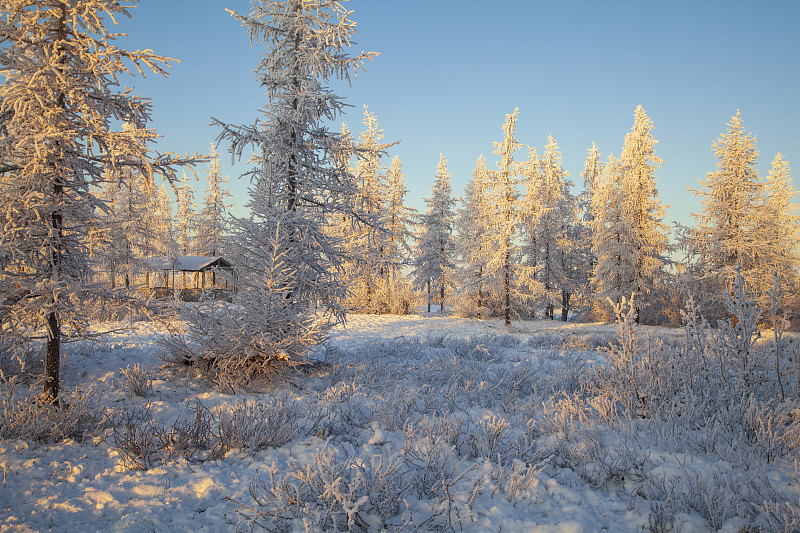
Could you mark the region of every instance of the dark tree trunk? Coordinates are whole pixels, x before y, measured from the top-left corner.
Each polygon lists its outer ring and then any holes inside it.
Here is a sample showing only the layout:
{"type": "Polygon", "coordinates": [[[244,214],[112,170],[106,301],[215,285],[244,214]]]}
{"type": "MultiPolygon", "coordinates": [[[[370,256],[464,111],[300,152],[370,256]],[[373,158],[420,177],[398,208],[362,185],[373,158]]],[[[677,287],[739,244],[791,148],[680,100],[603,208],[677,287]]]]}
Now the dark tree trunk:
{"type": "MultiPolygon", "coordinates": [[[[46,327],[48,335],[46,344],[45,371],[43,390],[43,399],[57,406],[59,402],[60,368],[60,342],[61,338],[60,323],[57,307],[57,294],[53,287],[51,299],[52,308],[49,313],[46,327]]],[[[52,269],[51,280],[57,283],[61,276],[61,260],[64,249],[63,215],[60,209],[63,200],[64,186],[64,173],[63,146],[61,152],[53,164],[54,169],[53,195],[56,207],[51,216],[52,242],[50,252],[50,268],[52,269]]],[[[65,5],[60,5],[61,13],[57,29],[58,38],[62,42],[67,41],[65,5]]],[[[57,106],[66,114],[66,95],[61,91],[56,98],[57,106]]],[[[63,59],[58,62],[60,72],[64,68],[63,59]]]]}

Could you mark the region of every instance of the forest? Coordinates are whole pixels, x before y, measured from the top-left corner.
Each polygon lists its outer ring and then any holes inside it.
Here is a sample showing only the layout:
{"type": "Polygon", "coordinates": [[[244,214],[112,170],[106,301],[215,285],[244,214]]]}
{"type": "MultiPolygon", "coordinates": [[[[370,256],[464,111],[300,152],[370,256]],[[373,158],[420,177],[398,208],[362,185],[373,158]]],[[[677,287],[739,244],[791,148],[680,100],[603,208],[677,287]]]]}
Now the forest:
{"type": "Polygon", "coordinates": [[[173,60],[149,50],[127,50],[112,22],[131,13],[133,0],[6,0],[0,10],[0,140],[0,468],[0,531],[86,530],[449,531],[799,531],[800,522],[800,339],[794,319],[800,312],[800,213],[788,162],[777,152],[766,176],[758,174],[756,140],[738,109],[712,143],[717,165],[689,192],[702,206],[690,225],[667,225],[655,178],[661,165],[651,119],[639,105],[615,155],[589,146],[579,184],[571,179],[553,135],[540,151],[517,139],[518,108],[499,118],[492,165],[479,153],[467,188],[454,192],[446,154],[440,155],[423,212],[409,207],[402,159],[386,155],[395,144],[365,105],[360,132],[334,126],[347,101],[329,88],[332,81],[358,82],[355,74],[380,59],[375,52],[351,53],[355,14],[337,1],[255,0],[249,14],[229,11],[262,54],[253,72],[267,99],[252,121],[241,125],[212,118],[218,133],[207,152],[182,155],[154,150],[158,124],[151,123],[151,104],[119,80],[140,74],[167,75],[173,60]],[[249,187],[244,216],[231,213],[230,178],[221,172],[221,152],[245,163],[249,187]]]}

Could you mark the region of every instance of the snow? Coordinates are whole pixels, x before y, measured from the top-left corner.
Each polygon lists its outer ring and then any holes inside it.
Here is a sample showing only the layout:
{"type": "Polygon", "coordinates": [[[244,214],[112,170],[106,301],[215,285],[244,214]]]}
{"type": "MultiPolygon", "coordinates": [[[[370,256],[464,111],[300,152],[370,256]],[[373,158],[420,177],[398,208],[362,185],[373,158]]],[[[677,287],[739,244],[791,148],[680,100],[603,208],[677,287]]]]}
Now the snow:
{"type": "MultiPolygon", "coordinates": [[[[423,435],[438,423],[463,417],[462,434],[454,436],[455,445],[442,447],[438,473],[458,479],[448,491],[455,513],[434,515],[444,506],[437,491],[406,498],[393,523],[400,523],[400,513],[414,518],[404,530],[428,530],[428,526],[454,531],[617,532],[646,530],[652,511],[647,500],[631,495],[631,480],[620,479],[592,485],[567,465],[533,457],[557,444],[556,433],[541,437],[539,452],[531,452],[532,477],[516,492],[509,483],[526,478],[507,474],[527,468],[522,460],[501,463],[492,458],[492,446],[505,451],[526,430],[485,392],[499,374],[530,368],[554,374],[563,360],[573,361],[573,370],[597,357],[592,345],[606,342],[613,334],[613,326],[542,321],[519,322],[506,329],[500,320],[477,320],[438,316],[354,316],[335,330],[319,358],[332,365],[330,372],[292,379],[293,385],[261,393],[222,394],[210,385],[164,365],[157,344],[167,329],[155,323],[137,322],[132,330],[114,330],[119,324],[96,327],[109,332],[103,339],[69,345],[62,372],[64,389],[92,388],[102,404],[117,413],[149,408],[156,422],[171,423],[198,402],[210,408],[245,401],[307,402],[305,424],[286,445],[254,450],[233,448],[218,460],[201,451],[190,457],[156,464],[147,470],[129,470],[115,445],[111,428],[102,438],[46,444],[22,440],[0,441],[0,467],[4,479],[0,491],[0,531],[246,531],[252,526],[246,506],[255,506],[249,491],[259,479],[263,486],[292,472],[323,471],[326,465],[351,465],[338,471],[338,487],[356,489],[356,471],[379,473],[378,457],[387,462],[414,456],[414,465],[433,460],[433,440],[423,435]],[[127,394],[123,370],[137,363],[153,372],[153,395],[146,399],[127,394]],[[481,341],[474,350],[460,352],[468,364],[461,364],[447,352],[447,343],[471,338],[481,341]],[[448,414],[444,407],[450,381],[460,379],[462,396],[449,398],[459,407],[448,414]],[[500,441],[491,443],[491,427],[503,420],[509,424],[500,441]],[[399,420],[401,407],[407,404],[415,419],[412,431],[399,420]],[[473,378],[484,380],[480,385],[468,383],[473,378]],[[476,454],[465,452],[474,445],[476,454]]],[[[644,441],[642,451],[657,471],[684,484],[691,474],[709,475],[729,468],[699,455],[666,453],[656,442],[644,441]]],[[[673,522],[676,531],[705,531],[711,528],[697,512],[677,508],[673,522]]],[[[774,484],[798,501],[800,490],[776,469],[768,471],[774,484]]],[[[369,531],[382,531],[381,521],[374,513],[358,522],[369,531]]],[[[744,525],[732,517],[722,524],[723,531],[735,531],[744,525]]],[[[653,327],[652,332],[663,336],[680,335],[680,331],[653,327]]],[[[302,519],[291,521],[289,531],[305,531],[302,519]]]]}
{"type": "Polygon", "coordinates": [[[149,268],[156,270],[198,271],[213,267],[230,268],[231,265],[223,258],[219,256],[181,256],[175,257],[159,256],[155,257],[146,258],[145,262],[149,268]]]}

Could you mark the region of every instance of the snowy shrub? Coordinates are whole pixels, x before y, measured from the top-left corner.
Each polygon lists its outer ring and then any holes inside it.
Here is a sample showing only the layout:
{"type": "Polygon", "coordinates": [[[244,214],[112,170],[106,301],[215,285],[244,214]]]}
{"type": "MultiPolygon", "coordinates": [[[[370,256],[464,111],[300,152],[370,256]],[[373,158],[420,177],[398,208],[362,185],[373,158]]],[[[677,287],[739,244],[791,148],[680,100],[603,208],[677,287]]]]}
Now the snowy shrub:
{"type": "Polygon", "coordinates": [[[135,396],[143,398],[148,398],[153,393],[152,374],[149,369],[137,363],[130,367],[130,365],[121,371],[125,379],[122,384],[125,389],[131,396],[135,396]]]}
{"type": "Polygon", "coordinates": [[[269,447],[280,447],[292,440],[299,430],[298,424],[299,408],[297,404],[275,399],[264,401],[252,401],[238,402],[231,408],[220,407],[216,410],[217,428],[215,437],[216,442],[212,457],[223,457],[230,449],[258,450],[269,447]]]}
{"type": "MultiPolygon", "coordinates": [[[[0,439],[24,439],[38,441],[55,442],[68,438],[80,439],[100,432],[105,422],[105,418],[102,408],[98,405],[95,395],[90,391],[81,391],[76,389],[70,393],[65,391],[60,403],[55,405],[37,397],[31,388],[27,393],[19,390],[17,376],[7,377],[0,369],[0,384],[3,389],[0,393],[0,439]]],[[[30,386],[35,387],[39,383],[35,383],[30,386]]]]}
{"type": "Polygon", "coordinates": [[[207,460],[224,458],[231,449],[256,451],[268,447],[279,447],[292,440],[299,431],[298,420],[300,410],[297,404],[273,398],[265,401],[252,401],[239,402],[230,407],[222,406],[210,409],[198,401],[171,423],[154,420],[149,405],[143,409],[122,412],[113,427],[112,444],[119,453],[126,468],[137,470],[146,470],[160,464],[166,464],[179,458],[207,460]]]}

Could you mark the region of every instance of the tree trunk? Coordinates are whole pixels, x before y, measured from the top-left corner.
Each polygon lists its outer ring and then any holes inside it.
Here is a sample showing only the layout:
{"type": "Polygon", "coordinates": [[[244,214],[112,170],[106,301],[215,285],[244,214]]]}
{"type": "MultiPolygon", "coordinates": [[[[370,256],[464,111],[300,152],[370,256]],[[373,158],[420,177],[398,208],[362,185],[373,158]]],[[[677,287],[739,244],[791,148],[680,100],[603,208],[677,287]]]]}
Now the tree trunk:
{"type": "Polygon", "coordinates": [[[60,365],[60,328],[57,310],[49,312],[48,319],[47,330],[48,336],[46,344],[45,375],[43,390],[43,396],[45,400],[54,405],[58,405],[59,401],[60,365]]]}
{"type": "Polygon", "coordinates": [[[505,256],[504,288],[504,322],[506,326],[510,326],[510,244],[509,242],[505,256]]]}
{"type": "Polygon", "coordinates": [[[570,308],[570,301],[571,295],[567,290],[562,290],[562,322],[567,322],[570,308]]]}
{"type": "MultiPolygon", "coordinates": [[[[43,390],[43,399],[55,405],[59,404],[60,356],[60,342],[61,338],[56,291],[53,287],[50,304],[54,305],[48,314],[47,327],[48,338],[46,344],[45,371],[43,390]]],[[[52,241],[50,252],[51,283],[58,283],[61,276],[60,268],[64,245],[63,216],[60,207],[63,201],[64,183],[63,171],[65,173],[63,157],[63,146],[61,146],[61,152],[53,164],[54,175],[53,192],[56,208],[51,215],[52,241]]],[[[60,5],[61,13],[57,30],[58,37],[62,42],[66,40],[66,16],[65,5],[60,5]]],[[[61,91],[57,96],[57,106],[66,114],[66,95],[61,91]]],[[[59,71],[64,71],[63,59],[58,61],[59,71]]]]}
{"type": "Polygon", "coordinates": [[[427,283],[427,310],[430,315],[431,309],[431,287],[430,280],[428,280],[427,283]]]}

